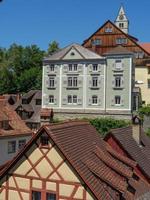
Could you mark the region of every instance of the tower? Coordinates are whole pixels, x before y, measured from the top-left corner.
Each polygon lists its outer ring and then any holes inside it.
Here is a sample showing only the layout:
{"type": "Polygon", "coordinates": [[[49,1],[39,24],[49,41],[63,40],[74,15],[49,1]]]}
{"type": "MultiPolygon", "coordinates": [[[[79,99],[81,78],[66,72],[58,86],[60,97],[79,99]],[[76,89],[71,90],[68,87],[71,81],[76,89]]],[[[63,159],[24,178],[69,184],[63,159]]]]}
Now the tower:
{"type": "Polygon", "coordinates": [[[117,17],[115,21],[115,25],[119,28],[124,32],[128,34],[129,28],[129,21],[126,16],[126,14],[124,10],[123,6],[121,6],[117,17]]]}

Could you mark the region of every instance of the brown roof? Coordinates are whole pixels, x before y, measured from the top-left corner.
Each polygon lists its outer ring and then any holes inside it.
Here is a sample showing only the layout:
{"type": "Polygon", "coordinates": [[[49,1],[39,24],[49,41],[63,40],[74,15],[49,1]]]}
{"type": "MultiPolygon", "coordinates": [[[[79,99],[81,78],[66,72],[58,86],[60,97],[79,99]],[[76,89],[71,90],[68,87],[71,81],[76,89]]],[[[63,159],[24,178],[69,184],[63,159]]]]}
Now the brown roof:
{"type": "Polygon", "coordinates": [[[147,177],[150,178],[150,138],[147,136],[145,134],[142,130],[141,134],[141,138],[142,146],[138,145],[137,143],[132,136],[132,128],[130,125],[129,127],[116,129],[110,131],[110,133],[106,136],[105,140],[107,141],[108,138],[112,136],[124,150],[127,154],[131,158],[135,161],[136,161],[140,168],[147,177]]]}
{"type": "Polygon", "coordinates": [[[32,112],[32,114],[29,118],[24,121],[26,121],[30,123],[40,123],[40,115],[41,105],[36,105],[36,99],[42,99],[42,94],[41,90],[32,90],[28,92],[21,97],[19,101],[17,101],[15,105],[14,104],[13,109],[16,111],[20,109],[18,108],[22,108],[22,110],[28,112],[32,112]],[[29,103],[28,104],[24,104],[22,103],[22,99],[24,99],[28,100],[29,103]]]}
{"type": "Polygon", "coordinates": [[[140,46],[144,49],[149,53],[150,53],[150,43],[140,43],[140,46]]]}
{"type": "Polygon", "coordinates": [[[150,198],[150,189],[148,185],[139,177],[135,174],[133,178],[134,172],[131,165],[136,165],[135,161],[131,161],[132,164],[128,165],[127,162],[130,162],[130,159],[123,158],[121,157],[117,158],[117,152],[114,157],[107,149],[108,145],[99,137],[99,135],[93,126],[91,126],[88,122],[76,121],[71,121],[66,123],[51,125],[46,125],[39,130],[32,138],[24,148],[2,172],[0,178],[2,178],[17,162],[22,156],[31,146],[38,137],[44,132],[48,134],[51,139],[57,146],[63,155],[68,161],[85,184],[93,194],[95,200],[111,200],[113,199],[118,200],[122,197],[129,200],[132,199],[137,199],[143,195],[147,194],[150,198]],[[132,187],[128,182],[132,182],[132,187]],[[136,176],[136,180],[134,178],[136,176]]]}
{"type": "Polygon", "coordinates": [[[105,55],[116,55],[117,54],[121,55],[124,54],[122,55],[128,54],[126,55],[133,54],[133,52],[128,51],[127,48],[124,47],[120,45],[116,47],[111,49],[111,50],[104,54],[105,55]]]}
{"type": "Polygon", "coordinates": [[[8,103],[7,104],[5,100],[0,100],[0,121],[8,121],[10,128],[7,130],[2,129],[4,128],[0,128],[0,137],[10,136],[15,135],[21,135],[32,134],[31,130],[30,130],[20,118],[17,114],[8,103]]]}

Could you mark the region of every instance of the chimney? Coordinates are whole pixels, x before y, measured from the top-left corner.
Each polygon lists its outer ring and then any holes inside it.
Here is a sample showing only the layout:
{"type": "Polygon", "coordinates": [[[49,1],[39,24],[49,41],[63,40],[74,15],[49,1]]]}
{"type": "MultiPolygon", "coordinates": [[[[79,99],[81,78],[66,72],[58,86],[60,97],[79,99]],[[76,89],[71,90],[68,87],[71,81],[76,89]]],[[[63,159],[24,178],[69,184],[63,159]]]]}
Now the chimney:
{"type": "Polygon", "coordinates": [[[139,145],[141,145],[141,125],[142,125],[140,117],[139,118],[136,114],[136,116],[133,116],[132,119],[132,135],[134,139],[137,143],[139,145]]]}

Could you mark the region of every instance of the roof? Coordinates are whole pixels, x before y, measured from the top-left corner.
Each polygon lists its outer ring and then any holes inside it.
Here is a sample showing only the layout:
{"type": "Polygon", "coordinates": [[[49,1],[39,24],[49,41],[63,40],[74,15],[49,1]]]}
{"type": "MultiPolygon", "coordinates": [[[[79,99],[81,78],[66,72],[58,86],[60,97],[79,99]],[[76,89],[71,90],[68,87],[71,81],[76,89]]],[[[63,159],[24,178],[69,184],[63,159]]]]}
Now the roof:
{"type": "Polygon", "coordinates": [[[101,56],[95,53],[80,45],[75,43],[72,44],[58,51],[52,55],[49,56],[44,59],[44,61],[51,60],[62,60],[65,55],[73,48],[74,49],[85,59],[98,59],[102,58],[101,56]]]}
{"type": "Polygon", "coordinates": [[[0,121],[7,121],[8,124],[10,128],[7,130],[6,130],[2,128],[0,128],[0,137],[4,137],[20,135],[27,135],[27,134],[31,135],[32,133],[32,132],[25,124],[18,115],[6,101],[2,100],[0,100],[0,121]]]}
{"type": "Polygon", "coordinates": [[[111,49],[111,50],[104,54],[104,55],[108,55],[106,56],[111,55],[117,55],[115,54],[120,55],[127,55],[132,54],[133,56],[133,52],[128,51],[127,48],[124,47],[120,45],[116,47],[111,49]]]}
{"type": "Polygon", "coordinates": [[[85,43],[89,40],[98,32],[105,26],[109,23],[113,26],[123,34],[129,39],[137,46],[147,54],[150,55],[149,51],[148,51],[144,48],[138,43],[138,39],[128,34],[127,34],[124,32],[113,23],[112,21],[108,20],[100,27],[100,28],[93,33],[90,37],[85,40],[84,41],[82,44],[83,47],[85,43]]]}
{"type": "Polygon", "coordinates": [[[32,138],[26,145],[23,149],[7,166],[0,174],[0,178],[7,174],[7,173],[19,160],[22,156],[40,136],[43,132],[47,134],[56,145],[63,155],[68,161],[81,179],[93,194],[95,199],[108,200],[119,200],[121,196],[128,200],[133,199],[137,199],[143,195],[147,194],[148,198],[150,197],[149,193],[150,189],[146,182],[136,175],[135,175],[132,166],[137,164],[130,159],[121,157],[117,158],[118,153],[114,152],[115,156],[112,156],[113,153],[110,153],[111,147],[100,138],[95,128],[87,122],[79,121],[71,121],[67,122],[53,125],[46,125],[41,128],[32,138]],[[131,187],[135,191],[134,195],[130,190],[131,187]],[[134,176],[136,176],[136,180],[135,181],[134,176]],[[131,182],[129,186],[129,181],[131,182]]]}
{"type": "Polygon", "coordinates": [[[150,43],[140,43],[140,46],[144,49],[149,53],[150,53],[150,43]]]}
{"type": "Polygon", "coordinates": [[[30,116],[27,120],[25,120],[26,122],[35,123],[40,123],[40,115],[39,113],[41,109],[41,105],[36,105],[36,99],[42,99],[42,91],[40,90],[32,90],[30,91],[25,94],[17,101],[15,105],[13,105],[13,108],[15,111],[19,109],[20,107],[22,111],[23,110],[27,112],[32,112],[31,118],[30,116]],[[22,101],[22,99],[24,99],[28,100],[28,103],[27,104],[23,104],[22,101]]]}
{"type": "Polygon", "coordinates": [[[137,162],[140,168],[143,172],[143,173],[147,175],[148,178],[150,178],[150,139],[149,137],[145,135],[143,131],[141,133],[141,137],[142,147],[137,144],[132,135],[132,128],[130,125],[129,127],[116,129],[110,131],[110,133],[106,136],[105,140],[107,141],[108,138],[112,136],[114,137],[120,146],[121,144],[121,146],[130,157],[137,162]]]}

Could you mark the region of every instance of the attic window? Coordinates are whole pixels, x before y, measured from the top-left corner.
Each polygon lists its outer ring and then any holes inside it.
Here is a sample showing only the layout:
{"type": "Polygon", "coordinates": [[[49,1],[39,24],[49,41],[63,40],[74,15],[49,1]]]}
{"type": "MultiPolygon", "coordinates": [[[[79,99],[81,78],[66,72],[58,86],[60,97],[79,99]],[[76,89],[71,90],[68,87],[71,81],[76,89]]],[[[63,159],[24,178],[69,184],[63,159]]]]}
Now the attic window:
{"type": "Polygon", "coordinates": [[[93,47],[94,46],[101,45],[102,44],[102,40],[100,39],[95,39],[91,41],[93,47]]]}
{"type": "Polygon", "coordinates": [[[28,100],[26,99],[22,99],[22,104],[28,104],[28,100]]]}
{"type": "Polygon", "coordinates": [[[42,135],[40,138],[41,147],[42,146],[48,146],[49,142],[49,140],[48,135],[42,135]]]}
{"type": "Polygon", "coordinates": [[[73,52],[72,51],[70,55],[73,56],[76,54],[73,52]]]}
{"type": "Polygon", "coordinates": [[[105,33],[112,33],[112,27],[106,27],[105,29],[105,33]]]}

